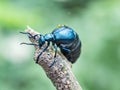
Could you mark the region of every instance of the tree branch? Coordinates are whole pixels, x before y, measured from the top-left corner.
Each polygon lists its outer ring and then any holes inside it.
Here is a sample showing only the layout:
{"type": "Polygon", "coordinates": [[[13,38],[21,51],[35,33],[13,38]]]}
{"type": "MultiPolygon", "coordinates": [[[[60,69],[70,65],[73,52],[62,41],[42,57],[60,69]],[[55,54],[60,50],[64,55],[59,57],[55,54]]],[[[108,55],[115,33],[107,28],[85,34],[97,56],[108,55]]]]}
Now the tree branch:
{"type": "MultiPolygon", "coordinates": [[[[54,53],[55,55],[54,49],[50,47],[48,47],[48,49],[44,52],[42,54],[39,59],[38,64],[43,68],[46,73],[46,74],[48,77],[52,82],[56,88],[58,90],[82,90],[82,89],[78,82],[73,74],[71,70],[71,63],[69,62],[68,61],[60,52],[57,52],[57,55],[55,59],[54,57],[54,53]],[[52,67],[48,67],[52,64],[54,60],[54,58],[56,62],[55,63],[52,67]]],[[[36,61],[38,54],[45,48],[46,44],[44,45],[39,49],[39,47],[37,46],[35,46],[34,60],[36,61]]],[[[30,28],[28,27],[26,30],[26,32],[30,33],[33,36],[37,34],[38,34],[40,33],[36,32],[30,28]]],[[[28,35],[30,40],[32,43],[36,43],[37,44],[36,40],[32,38],[28,35]]]]}

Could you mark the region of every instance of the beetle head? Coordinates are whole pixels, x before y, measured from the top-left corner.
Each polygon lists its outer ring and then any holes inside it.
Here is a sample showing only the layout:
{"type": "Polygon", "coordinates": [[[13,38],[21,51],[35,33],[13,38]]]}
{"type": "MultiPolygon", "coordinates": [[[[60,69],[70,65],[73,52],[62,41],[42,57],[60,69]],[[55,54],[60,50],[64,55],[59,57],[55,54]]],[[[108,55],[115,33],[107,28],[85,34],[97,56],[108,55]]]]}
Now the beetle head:
{"type": "Polygon", "coordinates": [[[45,39],[43,35],[40,35],[40,37],[38,41],[39,47],[40,47],[45,43],[45,39]]]}

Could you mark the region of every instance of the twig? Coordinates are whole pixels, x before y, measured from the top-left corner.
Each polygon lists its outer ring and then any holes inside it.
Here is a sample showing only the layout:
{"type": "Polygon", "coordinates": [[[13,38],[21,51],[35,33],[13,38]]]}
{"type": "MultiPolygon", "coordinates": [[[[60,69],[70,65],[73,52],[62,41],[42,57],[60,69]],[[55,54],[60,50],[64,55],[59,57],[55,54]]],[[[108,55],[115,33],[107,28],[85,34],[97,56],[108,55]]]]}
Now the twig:
{"type": "MultiPolygon", "coordinates": [[[[43,52],[39,59],[38,64],[43,68],[46,73],[46,74],[48,77],[52,82],[56,88],[58,90],[82,90],[82,89],[78,82],[73,74],[71,70],[71,63],[69,62],[68,61],[60,52],[58,52],[56,58],[54,58],[54,56],[55,53],[53,48],[49,47],[45,52],[43,52]],[[56,62],[55,63],[52,67],[49,67],[52,63],[54,60],[55,59],[56,62]]],[[[39,47],[37,46],[35,46],[34,60],[36,61],[38,55],[43,49],[46,45],[46,44],[42,46],[43,47],[39,49],[39,47]]],[[[33,36],[37,34],[39,34],[39,33],[34,31],[34,30],[29,27],[26,30],[26,32],[30,33],[33,36]]],[[[35,39],[30,37],[29,38],[32,43],[37,43],[35,39]]]]}

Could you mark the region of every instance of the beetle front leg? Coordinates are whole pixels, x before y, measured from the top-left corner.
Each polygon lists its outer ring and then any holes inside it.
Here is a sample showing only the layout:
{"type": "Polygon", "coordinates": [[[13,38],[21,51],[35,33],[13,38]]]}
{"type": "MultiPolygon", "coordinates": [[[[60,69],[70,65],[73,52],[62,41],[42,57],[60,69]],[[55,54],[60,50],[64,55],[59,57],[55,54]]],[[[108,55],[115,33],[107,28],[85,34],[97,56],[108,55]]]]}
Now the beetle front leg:
{"type": "Polygon", "coordinates": [[[36,62],[37,64],[39,60],[39,59],[43,52],[47,49],[50,44],[50,42],[48,42],[46,47],[41,51],[37,57],[36,62]]]}

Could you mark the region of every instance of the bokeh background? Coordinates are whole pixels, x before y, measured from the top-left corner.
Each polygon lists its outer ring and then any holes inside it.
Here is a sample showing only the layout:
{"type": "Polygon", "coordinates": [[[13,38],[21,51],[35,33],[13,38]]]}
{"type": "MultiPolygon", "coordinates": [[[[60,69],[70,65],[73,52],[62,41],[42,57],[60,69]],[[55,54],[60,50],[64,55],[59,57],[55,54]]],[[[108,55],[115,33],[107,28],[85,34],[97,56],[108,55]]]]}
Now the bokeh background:
{"type": "Polygon", "coordinates": [[[42,68],[33,61],[34,47],[30,46],[18,45],[22,42],[29,42],[27,36],[18,33],[22,30],[23,32],[27,25],[28,25],[37,31],[43,34],[51,32],[55,28],[57,24],[64,24],[69,26],[75,29],[81,39],[82,43],[82,53],[78,61],[73,65],[72,70],[83,89],[84,90],[120,90],[120,0],[0,0],[0,90],[55,90],[55,89],[51,82],[47,77],[45,73],[42,68]]]}

